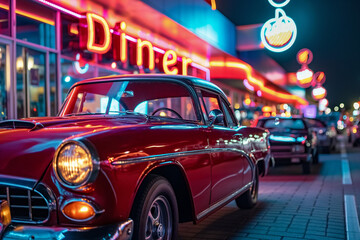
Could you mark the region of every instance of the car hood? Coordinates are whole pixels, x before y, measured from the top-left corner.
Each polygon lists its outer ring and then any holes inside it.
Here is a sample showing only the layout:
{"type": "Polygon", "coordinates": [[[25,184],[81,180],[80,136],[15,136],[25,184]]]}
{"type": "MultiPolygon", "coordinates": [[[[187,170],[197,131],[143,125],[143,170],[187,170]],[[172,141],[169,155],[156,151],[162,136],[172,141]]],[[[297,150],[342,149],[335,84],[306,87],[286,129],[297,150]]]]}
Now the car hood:
{"type": "Polygon", "coordinates": [[[47,168],[51,163],[55,152],[58,146],[66,139],[81,137],[85,137],[89,135],[98,133],[115,127],[119,128],[131,125],[138,125],[146,122],[145,117],[130,117],[118,118],[94,116],[84,116],[81,117],[28,118],[28,119],[0,122],[0,175],[29,179],[39,180],[47,168]]]}

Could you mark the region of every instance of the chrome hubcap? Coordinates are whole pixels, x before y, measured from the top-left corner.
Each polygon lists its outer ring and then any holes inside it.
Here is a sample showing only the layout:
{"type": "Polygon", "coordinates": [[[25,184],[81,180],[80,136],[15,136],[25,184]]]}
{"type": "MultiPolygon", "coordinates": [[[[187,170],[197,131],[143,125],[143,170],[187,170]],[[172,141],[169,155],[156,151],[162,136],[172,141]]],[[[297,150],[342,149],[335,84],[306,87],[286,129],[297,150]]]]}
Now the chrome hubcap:
{"type": "Polygon", "coordinates": [[[145,228],[145,239],[148,240],[156,239],[159,240],[170,240],[172,233],[172,217],[171,208],[169,203],[167,199],[163,196],[158,196],[152,203],[148,213],[147,220],[145,228]]]}

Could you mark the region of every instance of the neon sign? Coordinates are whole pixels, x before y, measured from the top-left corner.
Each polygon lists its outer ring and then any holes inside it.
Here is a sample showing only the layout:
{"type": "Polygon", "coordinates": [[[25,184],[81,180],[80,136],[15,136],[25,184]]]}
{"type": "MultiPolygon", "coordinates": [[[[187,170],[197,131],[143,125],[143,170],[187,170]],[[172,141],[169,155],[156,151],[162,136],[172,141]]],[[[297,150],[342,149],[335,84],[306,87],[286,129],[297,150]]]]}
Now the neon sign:
{"type": "Polygon", "coordinates": [[[268,0],[270,4],[274,7],[278,8],[286,6],[290,1],[291,0],[268,0]]]}
{"type": "Polygon", "coordinates": [[[301,87],[306,88],[311,86],[313,79],[313,71],[310,69],[306,67],[302,67],[296,74],[297,80],[298,85],[301,87]]]}
{"type": "Polygon", "coordinates": [[[313,77],[313,86],[317,85],[321,85],[325,82],[326,78],[325,73],[323,72],[316,72],[313,77]]]}
{"type": "Polygon", "coordinates": [[[261,38],[262,42],[266,48],[272,51],[277,52],[282,52],[290,48],[294,44],[297,34],[297,30],[296,25],[292,18],[288,17],[285,12],[281,9],[275,9],[275,17],[267,21],[263,26],[261,30],[261,38]]]}
{"type": "Polygon", "coordinates": [[[297,54],[297,60],[300,65],[302,65],[306,64],[307,65],[311,63],[313,59],[313,55],[312,51],[309,50],[309,49],[303,48],[305,49],[301,49],[297,54]]]}
{"type": "Polygon", "coordinates": [[[84,74],[88,71],[89,67],[89,64],[86,63],[82,68],[80,65],[81,60],[81,56],[78,52],[76,55],[76,61],[73,62],[73,66],[75,70],[75,72],[79,73],[80,74],[84,74]]]}
{"type": "Polygon", "coordinates": [[[131,64],[146,68],[153,71],[156,63],[159,62],[159,69],[163,71],[167,74],[178,74],[187,75],[189,66],[195,67],[205,72],[208,81],[208,69],[193,62],[192,58],[182,57],[178,57],[174,50],[169,50],[166,51],[153,46],[151,42],[140,39],[136,39],[124,33],[126,26],[125,22],[116,23],[113,29],[110,28],[106,20],[102,17],[93,13],[86,13],[86,18],[81,18],[79,31],[80,37],[80,47],[91,52],[101,54],[106,54],[111,48],[113,52],[113,57],[115,61],[120,61],[124,63],[128,62],[128,55],[131,64]],[[161,60],[157,62],[155,52],[161,54],[161,60]]]}
{"type": "Polygon", "coordinates": [[[319,86],[315,87],[312,91],[312,95],[314,99],[315,100],[319,100],[325,98],[327,94],[327,92],[325,88],[321,86],[319,86]]]}

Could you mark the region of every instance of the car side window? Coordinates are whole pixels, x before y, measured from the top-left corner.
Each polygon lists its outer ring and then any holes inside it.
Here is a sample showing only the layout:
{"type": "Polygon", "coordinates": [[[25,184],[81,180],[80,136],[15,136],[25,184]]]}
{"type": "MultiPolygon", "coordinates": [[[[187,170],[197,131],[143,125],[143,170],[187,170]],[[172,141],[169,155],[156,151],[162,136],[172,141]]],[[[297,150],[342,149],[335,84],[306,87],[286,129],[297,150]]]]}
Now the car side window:
{"type": "Polygon", "coordinates": [[[231,128],[237,127],[238,125],[232,116],[233,116],[230,111],[231,111],[228,106],[222,98],[221,100],[222,110],[224,114],[226,121],[228,127],[231,128]]]}
{"type": "MultiPolygon", "coordinates": [[[[205,111],[205,114],[207,123],[208,125],[210,121],[208,117],[212,111],[213,112],[219,113],[220,110],[222,113],[219,98],[220,97],[216,94],[208,91],[202,90],[201,89],[202,101],[200,98],[201,105],[206,105],[204,106],[200,106],[202,107],[202,111],[205,111]]],[[[219,121],[221,122],[215,122],[214,125],[223,126],[225,125],[224,121],[219,121]]]]}

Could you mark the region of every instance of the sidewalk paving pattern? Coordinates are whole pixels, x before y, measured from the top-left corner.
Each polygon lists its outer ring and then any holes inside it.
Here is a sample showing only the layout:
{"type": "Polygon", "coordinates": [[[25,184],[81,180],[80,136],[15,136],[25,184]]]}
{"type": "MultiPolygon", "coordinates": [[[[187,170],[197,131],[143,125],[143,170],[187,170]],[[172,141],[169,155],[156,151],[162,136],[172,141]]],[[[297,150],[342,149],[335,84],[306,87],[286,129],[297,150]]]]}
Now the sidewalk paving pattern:
{"type": "Polygon", "coordinates": [[[180,224],[178,237],[182,240],[197,239],[195,240],[210,239],[244,240],[251,239],[287,240],[312,239],[316,240],[327,239],[346,239],[344,208],[344,189],[342,183],[341,160],[340,154],[321,155],[320,164],[313,166],[312,175],[301,175],[301,165],[279,167],[270,169],[270,175],[260,179],[259,199],[255,209],[248,210],[238,209],[234,201],[229,204],[197,225],[190,223],[180,224]]]}

